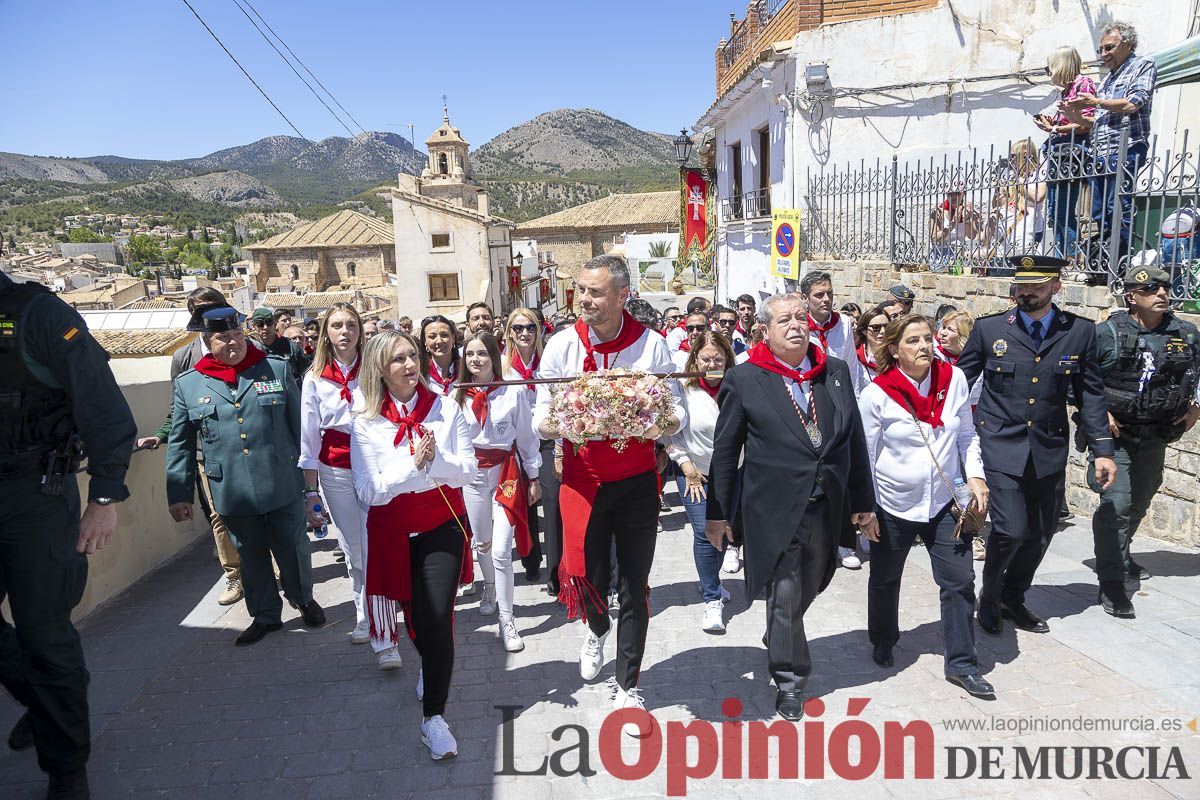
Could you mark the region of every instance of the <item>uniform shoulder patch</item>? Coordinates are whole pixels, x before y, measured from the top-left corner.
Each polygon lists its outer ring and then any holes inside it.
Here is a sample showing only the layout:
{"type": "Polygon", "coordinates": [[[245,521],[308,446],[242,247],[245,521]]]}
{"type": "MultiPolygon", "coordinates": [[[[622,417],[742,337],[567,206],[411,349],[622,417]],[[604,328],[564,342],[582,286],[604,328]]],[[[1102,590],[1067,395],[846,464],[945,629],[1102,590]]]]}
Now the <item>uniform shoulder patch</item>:
{"type": "Polygon", "coordinates": [[[72,326],[62,333],[61,338],[68,342],[72,341],[79,335],[80,331],[78,327],[72,326]]]}

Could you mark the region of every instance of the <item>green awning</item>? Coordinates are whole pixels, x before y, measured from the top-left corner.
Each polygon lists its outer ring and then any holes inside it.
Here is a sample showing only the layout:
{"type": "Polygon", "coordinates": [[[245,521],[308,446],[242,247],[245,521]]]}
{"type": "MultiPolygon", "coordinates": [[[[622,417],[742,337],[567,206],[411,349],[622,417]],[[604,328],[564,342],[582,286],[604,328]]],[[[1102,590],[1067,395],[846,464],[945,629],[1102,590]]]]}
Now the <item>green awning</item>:
{"type": "Polygon", "coordinates": [[[1157,67],[1157,79],[1156,88],[1200,80],[1200,35],[1185,40],[1175,45],[1150,55],[1157,67]]]}

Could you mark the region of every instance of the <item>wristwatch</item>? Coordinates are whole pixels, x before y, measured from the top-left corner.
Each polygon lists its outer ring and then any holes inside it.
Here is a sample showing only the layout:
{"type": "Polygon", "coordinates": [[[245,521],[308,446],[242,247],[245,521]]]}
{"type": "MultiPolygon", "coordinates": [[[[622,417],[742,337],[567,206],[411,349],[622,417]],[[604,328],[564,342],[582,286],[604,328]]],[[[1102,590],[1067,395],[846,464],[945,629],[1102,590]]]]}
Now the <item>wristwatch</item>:
{"type": "Polygon", "coordinates": [[[89,501],[101,506],[107,506],[112,504],[116,502],[115,498],[101,497],[93,498],[93,499],[89,501]]]}

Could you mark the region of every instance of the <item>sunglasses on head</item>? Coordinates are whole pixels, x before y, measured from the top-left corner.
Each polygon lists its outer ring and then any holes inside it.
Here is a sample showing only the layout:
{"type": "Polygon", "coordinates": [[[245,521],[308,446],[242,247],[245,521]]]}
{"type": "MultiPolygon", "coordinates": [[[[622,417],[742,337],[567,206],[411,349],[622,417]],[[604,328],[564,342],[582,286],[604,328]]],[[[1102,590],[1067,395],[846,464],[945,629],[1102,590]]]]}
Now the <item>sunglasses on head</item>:
{"type": "Polygon", "coordinates": [[[514,323],[510,327],[514,333],[534,333],[537,329],[537,324],[518,324],[514,323]]]}

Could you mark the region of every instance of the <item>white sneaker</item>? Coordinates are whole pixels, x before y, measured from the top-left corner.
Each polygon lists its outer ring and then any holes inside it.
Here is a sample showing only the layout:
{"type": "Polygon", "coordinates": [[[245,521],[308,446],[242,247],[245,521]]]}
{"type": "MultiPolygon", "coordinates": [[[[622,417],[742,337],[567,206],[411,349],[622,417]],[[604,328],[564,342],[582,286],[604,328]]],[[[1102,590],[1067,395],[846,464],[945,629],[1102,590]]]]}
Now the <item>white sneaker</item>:
{"type": "Polygon", "coordinates": [[[728,574],[733,574],[739,572],[742,567],[742,563],[739,550],[736,546],[729,545],[725,551],[721,570],[728,574]]]}
{"type": "Polygon", "coordinates": [[[423,721],[421,725],[421,742],[430,749],[432,760],[439,760],[456,756],[457,752],[457,743],[442,715],[436,715],[423,721]]]}
{"type": "Polygon", "coordinates": [[[706,602],[702,622],[702,628],[705,632],[714,633],[725,633],[726,627],[723,618],[723,602],[720,600],[706,602]]]}
{"type": "Polygon", "coordinates": [[[856,570],[861,568],[862,565],[860,560],[852,549],[838,546],[838,557],[841,564],[844,568],[856,570]]]}
{"type": "Polygon", "coordinates": [[[480,597],[479,610],[480,614],[487,616],[495,615],[498,609],[496,601],[496,596],[495,585],[485,582],[480,597]]]}
{"type": "MultiPolygon", "coordinates": [[[[644,701],[637,686],[625,691],[617,684],[613,705],[613,710],[630,709],[634,708],[645,710],[644,701]]],[[[623,725],[621,730],[624,734],[632,737],[639,738],[649,735],[649,728],[643,731],[639,724],[630,722],[623,725]]]]}
{"type": "Polygon", "coordinates": [[[381,651],[377,655],[377,661],[379,670],[384,671],[398,669],[402,667],[402,660],[397,647],[393,646],[381,651]]]}
{"type": "Polygon", "coordinates": [[[474,582],[462,586],[459,590],[459,596],[469,596],[475,594],[476,590],[474,582]]]}
{"type": "Polygon", "coordinates": [[[418,701],[423,702],[424,689],[423,674],[423,669],[419,671],[417,684],[416,685],[416,694],[418,701]]]}
{"type": "Polygon", "coordinates": [[[349,635],[351,643],[356,645],[369,643],[370,639],[370,626],[368,621],[363,621],[358,623],[353,631],[349,635]]]}
{"type": "Polygon", "coordinates": [[[580,651],[580,673],[582,678],[589,681],[595,679],[602,669],[604,662],[604,644],[611,629],[599,638],[588,628],[586,637],[580,651]]]}
{"type": "Polygon", "coordinates": [[[518,632],[513,618],[501,616],[499,623],[500,632],[504,647],[507,652],[512,653],[521,652],[524,648],[524,643],[518,632]]]}

